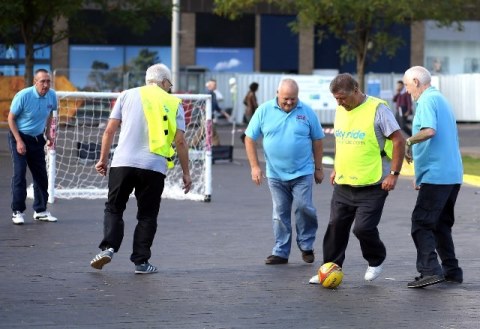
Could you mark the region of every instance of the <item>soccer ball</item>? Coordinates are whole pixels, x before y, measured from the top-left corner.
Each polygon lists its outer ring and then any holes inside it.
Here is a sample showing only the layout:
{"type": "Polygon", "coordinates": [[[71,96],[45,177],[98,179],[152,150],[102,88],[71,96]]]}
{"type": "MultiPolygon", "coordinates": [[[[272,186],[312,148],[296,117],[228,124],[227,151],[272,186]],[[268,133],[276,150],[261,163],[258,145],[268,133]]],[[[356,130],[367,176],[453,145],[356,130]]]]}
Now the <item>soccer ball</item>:
{"type": "Polygon", "coordinates": [[[318,272],[318,276],[319,280],[323,287],[330,289],[333,289],[339,286],[341,283],[344,275],[341,267],[336,264],[332,262],[329,262],[324,264],[319,268],[318,272]]]}

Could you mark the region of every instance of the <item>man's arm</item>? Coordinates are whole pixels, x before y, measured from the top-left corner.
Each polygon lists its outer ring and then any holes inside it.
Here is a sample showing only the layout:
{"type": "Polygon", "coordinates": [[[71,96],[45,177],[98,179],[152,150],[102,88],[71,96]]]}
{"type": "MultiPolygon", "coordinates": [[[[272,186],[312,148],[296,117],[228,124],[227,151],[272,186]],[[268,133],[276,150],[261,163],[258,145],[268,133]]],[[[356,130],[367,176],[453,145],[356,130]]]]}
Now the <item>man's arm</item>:
{"type": "Polygon", "coordinates": [[[53,144],[53,136],[51,136],[51,129],[50,129],[53,119],[53,112],[51,112],[47,119],[46,124],[45,134],[47,141],[47,146],[49,146],[53,144]]]}
{"type": "Polygon", "coordinates": [[[20,135],[15,119],[15,115],[11,112],[9,112],[7,120],[8,122],[9,128],[13,135],[16,141],[17,147],[17,152],[22,155],[26,155],[26,147],[20,135]]]}
{"type": "Polygon", "coordinates": [[[103,135],[102,140],[100,156],[99,160],[95,166],[96,170],[100,175],[105,176],[107,172],[108,168],[109,156],[112,143],[116,132],[119,126],[120,126],[121,120],[110,118],[108,123],[103,135]]]}
{"type": "Polygon", "coordinates": [[[407,163],[411,163],[413,159],[411,149],[412,144],[417,144],[425,141],[435,136],[436,132],[435,129],[431,128],[422,128],[418,133],[411,137],[407,138],[405,146],[405,159],[407,163]]]}
{"type": "Polygon", "coordinates": [[[323,143],[322,139],[318,139],[313,141],[313,148],[314,166],[315,166],[314,170],[314,174],[315,182],[318,184],[322,183],[323,179],[324,179],[323,164],[322,162],[323,158],[323,143]]]}
{"type": "Polygon", "coordinates": [[[257,145],[256,141],[251,138],[247,136],[245,138],[245,145],[247,156],[248,159],[250,164],[251,170],[252,181],[259,186],[262,182],[263,178],[263,173],[259,163],[257,151],[257,145]]]}
{"type": "Polygon", "coordinates": [[[183,189],[185,194],[190,191],[192,185],[192,181],[190,175],[189,169],[189,165],[188,146],[183,131],[177,128],[175,136],[175,141],[176,149],[180,164],[183,174],[183,182],[184,184],[183,189]]]}
{"type": "MultiPolygon", "coordinates": [[[[390,166],[390,171],[399,172],[401,171],[404,155],[405,157],[405,140],[400,130],[397,130],[387,137],[392,140],[393,146],[392,158],[390,166]]],[[[390,174],[383,180],[382,185],[382,189],[388,191],[393,190],[396,184],[399,175],[394,175],[390,174]]]]}

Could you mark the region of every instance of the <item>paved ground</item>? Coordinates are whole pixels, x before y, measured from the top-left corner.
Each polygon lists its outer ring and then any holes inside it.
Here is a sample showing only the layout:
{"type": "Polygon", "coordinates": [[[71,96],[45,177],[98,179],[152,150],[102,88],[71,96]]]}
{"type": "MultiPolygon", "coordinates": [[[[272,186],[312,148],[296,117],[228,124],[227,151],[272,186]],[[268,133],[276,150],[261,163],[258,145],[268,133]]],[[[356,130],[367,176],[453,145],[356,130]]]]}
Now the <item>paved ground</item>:
{"type": "MultiPolygon", "coordinates": [[[[122,248],[101,272],[90,268],[89,261],[95,255],[102,232],[103,200],[59,200],[49,208],[60,220],[56,223],[32,222],[31,200],[28,204],[26,225],[13,226],[10,219],[9,181],[11,173],[10,159],[5,150],[5,135],[0,130],[0,211],[3,215],[0,225],[0,328],[297,328],[479,328],[480,318],[480,281],[478,277],[480,262],[478,254],[480,227],[480,188],[466,184],[462,187],[457,204],[454,236],[458,256],[465,273],[463,284],[441,284],[423,289],[407,289],[405,284],[415,276],[415,250],[410,235],[410,215],[417,194],[410,187],[410,178],[402,177],[397,188],[388,198],[380,228],[388,253],[384,273],[375,282],[363,282],[363,275],[367,265],[360,255],[358,240],[352,235],[344,267],[345,279],[337,290],[329,290],[307,283],[321,264],[321,242],[328,218],[328,207],[332,189],[328,184],[317,185],[314,195],[320,223],[316,245],[317,259],[313,265],[303,263],[298,249],[293,248],[288,266],[267,266],[262,262],[270,253],[273,241],[270,214],[271,203],[267,186],[256,187],[249,180],[249,168],[240,144],[236,143],[233,162],[217,162],[213,167],[213,194],[211,203],[163,200],[151,262],[159,267],[159,274],[143,276],[133,275],[133,266],[129,261],[134,222],[135,200],[131,200],[126,213],[126,234],[122,248]]],[[[479,125],[468,125],[469,131],[462,140],[471,139],[472,149],[478,146],[479,125]]],[[[229,128],[221,131],[228,142],[229,128]]]]}

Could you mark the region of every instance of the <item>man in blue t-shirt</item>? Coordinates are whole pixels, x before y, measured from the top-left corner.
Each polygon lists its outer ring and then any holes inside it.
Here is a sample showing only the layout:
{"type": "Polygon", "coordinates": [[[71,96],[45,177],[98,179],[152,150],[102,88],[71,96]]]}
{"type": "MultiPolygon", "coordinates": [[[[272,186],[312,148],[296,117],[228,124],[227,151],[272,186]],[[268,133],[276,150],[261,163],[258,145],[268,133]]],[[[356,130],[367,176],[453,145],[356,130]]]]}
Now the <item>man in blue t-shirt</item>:
{"type": "Polygon", "coordinates": [[[313,263],[314,259],[313,247],[318,226],[316,211],[312,201],[312,191],[313,181],[320,184],[324,177],[322,165],[324,133],[316,115],[310,107],[298,99],[299,87],[293,79],[285,79],[280,82],[277,92],[277,97],[259,106],[252,118],[247,128],[245,142],[246,150],[251,169],[252,181],[259,186],[265,177],[267,178],[273,205],[273,227],[275,242],[272,253],[264,262],[269,265],[286,264],[291,250],[292,232],[291,217],[292,205],[296,206],[295,213],[296,219],[297,245],[301,250],[303,260],[308,263],[313,263]],[[263,146],[266,163],[266,175],[261,169],[257,153],[257,140],[263,136],[263,146]]]}
{"type": "Polygon", "coordinates": [[[403,78],[407,91],[417,103],[416,112],[412,125],[412,136],[406,140],[406,159],[408,163],[414,161],[415,177],[415,186],[419,191],[416,203],[412,215],[412,223],[411,234],[417,250],[417,259],[416,266],[420,276],[408,284],[408,288],[418,288],[441,282],[445,280],[459,283],[463,282],[463,273],[456,258],[452,236],[452,227],[455,221],[454,208],[463,178],[463,169],[456,122],[452,108],[444,96],[435,88],[431,86],[431,73],[422,66],[416,66],[407,70],[403,78]],[[441,266],[436,256],[440,256],[441,266]]]}
{"type": "Polygon", "coordinates": [[[44,145],[53,143],[53,138],[50,134],[50,129],[44,129],[49,126],[53,111],[57,111],[57,100],[55,91],[50,88],[51,78],[49,72],[44,69],[40,69],[35,72],[34,85],[18,92],[12,101],[8,118],[9,129],[8,141],[13,163],[12,194],[12,202],[11,207],[13,212],[12,219],[13,223],[19,225],[24,224],[24,212],[26,208],[26,198],[27,194],[26,173],[27,165],[30,170],[33,180],[34,201],[33,206],[34,212],[33,219],[43,221],[56,222],[57,218],[53,217],[47,210],[48,192],[48,180],[46,168],[44,145]]]}

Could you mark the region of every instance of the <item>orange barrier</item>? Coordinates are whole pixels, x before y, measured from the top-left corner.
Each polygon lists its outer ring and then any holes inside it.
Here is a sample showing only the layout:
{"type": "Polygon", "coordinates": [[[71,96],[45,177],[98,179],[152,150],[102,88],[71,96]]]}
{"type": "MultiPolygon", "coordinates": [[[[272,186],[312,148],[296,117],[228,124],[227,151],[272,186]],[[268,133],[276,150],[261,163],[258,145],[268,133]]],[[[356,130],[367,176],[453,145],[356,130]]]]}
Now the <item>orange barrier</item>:
{"type": "MultiPolygon", "coordinates": [[[[7,120],[11,102],[16,93],[26,87],[25,86],[24,77],[18,76],[0,76],[0,126],[7,126],[7,120]]],[[[61,91],[75,91],[77,90],[73,84],[64,76],[55,76],[53,89],[61,91]]],[[[68,119],[75,116],[76,110],[82,104],[75,104],[75,107],[68,108],[59,104],[60,113],[59,111],[60,118],[68,121],[68,119]]]]}

